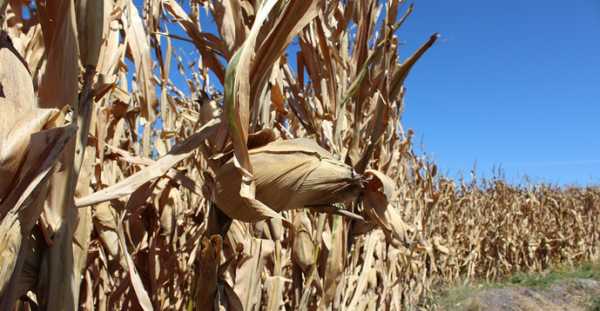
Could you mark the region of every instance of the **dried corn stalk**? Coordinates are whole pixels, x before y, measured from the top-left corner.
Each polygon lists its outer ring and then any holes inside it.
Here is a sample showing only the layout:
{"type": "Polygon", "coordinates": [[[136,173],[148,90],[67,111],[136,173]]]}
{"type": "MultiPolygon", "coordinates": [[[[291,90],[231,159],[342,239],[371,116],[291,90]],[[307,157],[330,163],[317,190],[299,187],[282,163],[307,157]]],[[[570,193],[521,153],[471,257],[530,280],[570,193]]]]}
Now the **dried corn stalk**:
{"type": "Polygon", "coordinates": [[[155,309],[160,310],[219,309],[245,310],[274,309],[404,310],[422,307],[434,284],[474,278],[494,279],[519,270],[540,270],[559,262],[575,263],[598,258],[600,234],[596,221],[600,214],[600,192],[597,188],[561,189],[547,186],[515,187],[498,180],[475,183],[454,182],[437,175],[437,167],[412,152],[412,131],[401,128],[406,76],[439,36],[433,35],[407,59],[401,59],[398,31],[414,9],[401,1],[272,1],[222,0],[202,1],[147,0],[140,2],[126,0],[28,1],[0,1],[2,20],[0,60],[0,309],[155,309]],[[213,21],[216,27],[202,28],[213,21]]]}

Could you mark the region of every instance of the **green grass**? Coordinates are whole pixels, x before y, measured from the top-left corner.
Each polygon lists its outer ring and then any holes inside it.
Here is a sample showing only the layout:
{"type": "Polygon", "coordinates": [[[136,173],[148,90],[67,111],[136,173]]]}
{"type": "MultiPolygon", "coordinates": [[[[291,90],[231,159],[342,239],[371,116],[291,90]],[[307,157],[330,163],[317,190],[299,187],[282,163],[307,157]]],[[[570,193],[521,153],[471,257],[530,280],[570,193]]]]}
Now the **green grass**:
{"type": "Polygon", "coordinates": [[[600,263],[587,263],[576,267],[571,267],[565,266],[556,268],[544,273],[517,273],[507,279],[510,284],[524,287],[543,288],[547,287],[558,281],[568,279],[574,279],[578,278],[600,280],[600,263]]]}
{"type": "MultiPolygon", "coordinates": [[[[576,266],[560,266],[544,272],[538,273],[526,273],[518,272],[502,280],[494,282],[478,281],[455,285],[439,291],[435,297],[430,300],[429,304],[441,307],[445,310],[479,310],[479,306],[465,304],[469,297],[473,296],[473,294],[483,290],[493,288],[516,287],[541,288],[546,288],[557,282],[572,279],[592,279],[600,281],[600,262],[594,263],[586,263],[576,266]]],[[[600,311],[600,297],[593,299],[590,303],[590,310],[596,311],[600,311]]]]}

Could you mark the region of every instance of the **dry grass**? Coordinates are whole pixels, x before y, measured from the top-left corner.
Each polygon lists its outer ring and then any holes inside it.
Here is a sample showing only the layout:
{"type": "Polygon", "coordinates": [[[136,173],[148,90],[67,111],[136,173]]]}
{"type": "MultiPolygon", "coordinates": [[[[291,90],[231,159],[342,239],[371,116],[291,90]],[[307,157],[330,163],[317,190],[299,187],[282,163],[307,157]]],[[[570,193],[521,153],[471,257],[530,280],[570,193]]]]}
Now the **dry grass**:
{"type": "Polygon", "coordinates": [[[197,310],[226,308],[232,310],[321,309],[413,309],[422,304],[436,284],[467,278],[493,279],[518,270],[538,271],[557,262],[577,263],[598,257],[599,189],[515,188],[498,181],[483,185],[460,185],[436,176],[436,167],[412,153],[411,133],[401,127],[405,78],[415,63],[438,39],[435,33],[408,59],[399,59],[396,32],[413,8],[395,0],[380,3],[369,1],[196,1],[152,0],[137,8],[132,1],[53,0],[47,1],[0,1],[4,22],[0,53],[0,174],[0,309],[122,309],[197,310]],[[214,18],[218,34],[203,32],[198,19],[214,18]],[[172,39],[192,42],[194,51],[178,49],[172,39]],[[287,48],[294,39],[298,44],[297,54],[287,48]],[[223,84],[223,95],[214,87],[223,84]]]}

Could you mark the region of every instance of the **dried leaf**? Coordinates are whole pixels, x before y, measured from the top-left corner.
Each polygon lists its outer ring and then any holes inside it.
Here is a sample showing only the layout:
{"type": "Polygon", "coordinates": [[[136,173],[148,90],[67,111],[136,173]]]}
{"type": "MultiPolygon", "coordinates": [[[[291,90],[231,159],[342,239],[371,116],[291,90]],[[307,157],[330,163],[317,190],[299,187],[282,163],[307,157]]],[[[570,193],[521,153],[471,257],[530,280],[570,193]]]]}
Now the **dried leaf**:
{"type": "MultiPolygon", "coordinates": [[[[157,104],[156,93],[153,81],[153,65],[148,39],[143,22],[133,1],[130,1],[128,7],[129,13],[127,17],[130,23],[127,32],[128,44],[131,50],[134,62],[136,66],[136,80],[141,90],[141,94],[140,98],[142,117],[149,122],[153,121],[154,117],[154,108],[157,104]]],[[[147,127],[146,131],[150,129],[147,127]]]]}
{"type": "Polygon", "coordinates": [[[120,252],[125,258],[126,263],[130,280],[139,303],[141,307],[144,311],[149,311],[154,309],[151,302],[148,294],[142,282],[138,272],[132,259],[127,249],[124,232],[120,223],[117,227],[117,231],[119,238],[120,252]]]}
{"type": "Polygon", "coordinates": [[[38,106],[46,108],[61,108],[66,105],[75,105],[77,100],[79,69],[78,56],[79,54],[74,2],[67,0],[45,1],[36,0],[37,7],[40,11],[41,22],[47,57],[47,62],[45,70],[40,82],[38,91],[39,101],[38,106]]]}
{"type": "Polygon", "coordinates": [[[365,209],[372,220],[379,224],[386,234],[390,242],[397,246],[407,242],[406,234],[408,229],[395,207],[390,203],[396,198],[396,190],[393,181],[384,174],[375,170],[367,170],[365,175],[371,178],[366,188],[364,199],[365,209]]]}
{"type": "Polygon", "coordinates": [[[212,136],[220,123],[217,119],[205,125],[196,133],[181,143],[175,146],[168,154],[151,165],[123,180],[111,186],[101,190],[83,198],[76,200],[76,207],[82,207],[87,206],[119,198],[131,194],[142,185],[147,182],[162,176],[176,164],[192,155],[197,147],[201,145],[211,134],[212,136]]]}
{"type": "Polygon", "coordinates": [[[47,189],[47,183],[50,173],[67,142],[74,134],[76,129],[72,126],[52,129],[33,134],[27,156],[26,161],[16,184],[8,196],[0,205],[0,230],[3,241],[0,241],[0,257],[2,261],[0,265],[0,294],[1,300],[0,305],[4,308],[10,308],[15,297],[11,297],[11,293],[6,294],[7,284],[14,272],[19,272],[24,259],[20,254],[21,250],[21,243],[29,234],[41,212],[47,189]]]}

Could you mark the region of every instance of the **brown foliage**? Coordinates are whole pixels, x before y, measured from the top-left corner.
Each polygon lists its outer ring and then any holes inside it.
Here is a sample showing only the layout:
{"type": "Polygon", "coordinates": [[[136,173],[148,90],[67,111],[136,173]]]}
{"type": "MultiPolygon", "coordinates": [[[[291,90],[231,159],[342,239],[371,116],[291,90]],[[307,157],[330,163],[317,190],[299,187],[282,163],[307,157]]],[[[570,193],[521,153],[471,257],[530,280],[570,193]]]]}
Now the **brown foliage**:
{"type": "Polygon", "coordinates": [[[397,0],[385,1],[203,1],[147,0],[138,8],[129,0],[38,1],[1,1],[3,26],[0,54],[0,308],[87,309],[202,310],[209,309],[256,310],[296,309],[399,310],[421,305],[435,284],[469,278],[496,278],[516,270],[540,270],[556,262],[577,262],[598,257],[600,193],[597,189],[519,188],[496,181],[484,185],[455,183],[436,176],[436,167],[413,154],[411,147],[412,131],[404,132],[400,122],[403,109],[404,81],[415,63],[438,39],[435,33],[410,58],[399,59],[396,31],[413,10],[397,0]],[[192,52],[173,47],[172,39],[194,43],[192,52]],[[214,19],[216,34],[202,29],[200,19],[214,19]],[[154,127],[159,117],[162,127],[154,127]]]}

